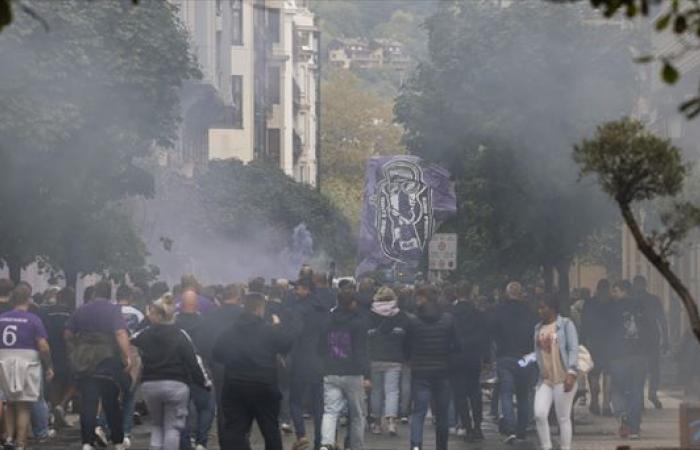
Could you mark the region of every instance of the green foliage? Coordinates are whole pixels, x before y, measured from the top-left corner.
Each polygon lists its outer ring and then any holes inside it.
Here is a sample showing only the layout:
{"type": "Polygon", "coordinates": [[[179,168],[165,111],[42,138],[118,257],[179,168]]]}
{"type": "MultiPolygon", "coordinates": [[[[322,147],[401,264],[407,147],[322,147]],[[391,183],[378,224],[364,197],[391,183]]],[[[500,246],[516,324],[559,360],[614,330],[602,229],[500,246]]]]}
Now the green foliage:
{"type": "Polygon", "coordinates": [[[179,90],[183,81],[200,74],[190,54],[186,32],[168,2],[147,2],[136,8],[117,0],[95,2],[67,1],[34,3],[34,11],[51,26],[48,32],[34,19],[26,15],[18,16],[12,26],[0,35],[0,77],[0,161],[10,174],[0,177],[0,207],[4,212],[0,225],[0,258],[13,266],[24,265],[41,256],[67,273],[102,271],[109,267],[121,270],[126,262],[137,264],[143,260],[143,247],[131,236],[124,218],[106,211],[105,207],[133,195],[153,195],[153,177],[137,164],[137,160],[149,155],[154,144],[169,146],[175,141],[179,118],[179,90]],[[123,250],[128,257],[113,251],[116,243],[132,246],[123,250]],[[91,237],[91,246],[82,245],[86,235],[91,237]]]}
{"type": "Polygon", "coordinates": [[[580,167],[582,176],[596,174],[603,190],[620,203],[629,204],[635,201],[649,200],[659,196],[674,196],[680,192],[689,169],[687,165],[683,164],[681,150],[671,144],[670,140],[660,138],[645,130],[641,122],[629,119],[605,123],[598,128],[595,138],[591,140],[586,139],[574,147],[574,160],[580,167]]]}
{"type": "Polygon", "coordinates": [[[593,185],[575,185],[576,169],[570,158],[570,145],[604,117],[618,116],[630,110],[637,90],[633,66],[628,63],[636,36],[622,30],[611,36],[601,34],[599,29],[586,23],[594,14],[585,7],[543,7],[540,1],[513,2],[507,9],[494,2],[470,2],[451,1],[442,3],[438,11],[426,22],[430,60],[422,63],[405,84],[395,108],[397,118],[406,128],[405,140],[409,151],[447,167],[456,178],[459,208],[455,229],[464,236],[460,242],[460,271],[466,276],[483,274],[519,276],[537,271],[539,267],[564,266],[580,249],[580,245],[592,232],[612,221],[610,205],[593,185]]]}
{"type": "Polygon", "coordinates": [[[337,70],[330,73],[328,80],[322,86],[322,108],[323,126],[321,134],[321,144],[323,151],[321,162],[321,187],[324,194],[328,196],[336,207],[342,210],[356,232],[359,227],[359,220],[362,204],[362,195],[365,165],[369,157],[377,155],[389,155],[406,153],[401,141],[402,128],[393,123],[392,101],[383,99],[373,92],[362,88],[360,80],[349,71],[337,70]]]}

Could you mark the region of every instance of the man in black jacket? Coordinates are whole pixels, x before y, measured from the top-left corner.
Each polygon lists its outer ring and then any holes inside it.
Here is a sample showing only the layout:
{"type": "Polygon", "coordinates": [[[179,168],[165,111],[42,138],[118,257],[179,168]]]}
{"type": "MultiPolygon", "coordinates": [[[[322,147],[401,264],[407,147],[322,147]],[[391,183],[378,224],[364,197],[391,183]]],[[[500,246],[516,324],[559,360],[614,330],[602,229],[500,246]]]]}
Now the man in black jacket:
{"type": "Polygon", "coordinates": [[[449,371],[450,354],[455,351],[457,346],[453,320],[450,314],[441,312],[438,302],[439,292],[434,286],[428,285],[419,288],[416,292],[417,315],[410,320],[407,327],[407,353],[412,375],[412,389],[411,396],[413,404],[411,416],[411,450],[418,450],[422,448],[424,422],[428,408],[433,400],[436,423],[436,450],[447,450],[449,430],[448,418],[450,398],[449,371]]]}
{"type": "Polygon", "coordinates": [[[536,380],[536,366],[532,364],[522,367],[519,360],[533,351],[533,341],[534,329],[539,319],[525,300],[521,284],[517,282],[510,282],[506,289],[506,299],[493,312],[491,323],[491,335],[496,344],[497,369],[500,393],[500,402],[503,416],[501,430],[506,436],[505,443],[512,444],[517,440],[525,438],[527,425],[533,409],[533,401],[532,390],[536,380]],[[515,416],[513,398],[514,394],[517,399],[517,423],[515,416]]]}
{"type": "Polygon", "coordinates": [[[250,293],[244,297],[244,310],[232,325],[218,340],[214,348],[213,355],[215,361],[225,366],[225,378],[222,399],[222,409],[224,420],[223,435],[220,440],[223,449],[250,450],[248,438],[253,420],[256,421],[264,438],[266,450],[283,450],[278,418],[280,410],[281,395],[277,383],[277,357],[290,351],[293,341],[291,331],[281,326],[278,316],[273,316],[272,326],[264,322],[266,299],[261,293],[250,293]]]}
{"type": "Polygon", "coordinates": [[[358,304],[354,293],[343,292],[338,295],[338,305],[331,313],[329,321],[322,331],[319,343],[319,353],[322,358],[324,370],[324,390],[325,408],[322,424],[321,450],[333,449],[336,441],[336,431],[338,420],[346,404],[348,409],[350,421],[350,447],[354,450],[364,450],[364,434],[366,419],[364,404],[365,398],[365,389],[370,389],[370,366],[367,349],[367,322],[358,310],[358,304]]]}
{"type": "Polygon", "coordinates": [[[472,295],[472,285],[467,282],[462,282],[452,289],[455,298],[452,307],[456,333],[459,344],[459,351],[452,354],[451,361],[451,382],[454,399],[455,409],[462,420],[462,424],[466,429],[468,441],[480,441],[484,439],[481,427],[483,416],[483,404],[480,380],[482,363],[487,359],[489,352],[489,344],[488,327],[485,320],[484,314],[475,307],[472,295]]]}
{"type": "Polygon", "coordinates": [[[663,306],[659,298],[651,293],[647,290],[647,281],[644,276],[638,275],[634,278],[633,285],[633,295],[639,299],[651,324],[649,332],[648,363],[648,399],[654,405],[656,409],[662,409],[663,405],[658,398],[657,392],[660,384],[660,364],[661,354],[667,352],[669,347],[668,324],[663,306]]]}

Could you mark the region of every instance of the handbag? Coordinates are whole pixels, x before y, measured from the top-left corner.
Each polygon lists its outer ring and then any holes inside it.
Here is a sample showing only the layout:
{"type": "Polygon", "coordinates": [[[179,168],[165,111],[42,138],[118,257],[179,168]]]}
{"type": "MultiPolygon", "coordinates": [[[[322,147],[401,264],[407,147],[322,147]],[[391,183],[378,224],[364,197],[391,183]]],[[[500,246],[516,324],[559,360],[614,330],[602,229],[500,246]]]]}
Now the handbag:
{"type": "Polygon", "coordinates": [[[584,346],[580,345],[578,349],[578,360],[577,362],[578,370],[584,374],[590,372],[595,366],[594,362],[590,353],[588,349],[584,346]]]}

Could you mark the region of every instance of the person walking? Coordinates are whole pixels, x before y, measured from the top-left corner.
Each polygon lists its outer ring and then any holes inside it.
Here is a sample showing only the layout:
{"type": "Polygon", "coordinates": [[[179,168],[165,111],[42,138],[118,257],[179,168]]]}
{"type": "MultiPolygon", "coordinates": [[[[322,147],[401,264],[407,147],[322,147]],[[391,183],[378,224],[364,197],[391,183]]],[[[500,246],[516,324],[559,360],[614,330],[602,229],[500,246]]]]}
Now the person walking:
{"type": "Polygon", "coordinates": [[[291,415],[297,440],[303,443],[307,440],[304,419],[304,399],[309,395],[309,401],[314,428],[314,449],[319,449],[321,438],[321,423],[323,415],[323,387],[322,362],[318,350],[318,345],[322,329],[328,318],[329,309],[313,294],[313,283],[310,277],[306,276],[297,281],[294,291],[294,296],[288,301],[288,308],[301,321],[302,327],[296,338],[290,357],[290,385],[289,402],[291,415]]]}
{"type": "Polygon", "coordinates": [[[530,419],[533,401],[531,391],[535,383],[535,373],[536,369],[533,365],[521,366],[518,361],[524,356],[532,352],[532,331],[539,320],[524,298],[521,284],[517,282],[512,282],[507,285],[506,292],[506,299],[494,309],[491,325],[491,335],[496,344],[497,371],[499,383],[500,404],[503,416],[500,428],[502,433],[506,436],[505,443],[512,444],[517,440],[525,440],[528,423],[530,419]],[[514,394],[517,400],[517,422],[513,400],[514,394]]]}
{"type": "Polygon", "coordinates": [[[139,349],[142,359],[143,367],[141,391],[146,402],[151,418],[150,450],[177,450],[180,445],[180,434],[185,425],[188,413],[190,386],[196,385],[204,389],[210,389],[211,383],[199,362],[192,341],[187,334],[175,325],[175,317],[176,307],[174,298],[168,294],[149,305],[148,311],[149,327],[135,335],[131,342],[139,349]]]}
{"type": "Polygon", "coordinates": [[[640,299],[630,295],[631,287],[628,281],[620,281],[613,285],[612,294],[614,301],[611,307],[611,321],[612,335],[609,343],[610,351],[610,370],[612,381],[612,395],[613,409],[620,422],[619,435],[622,438],[640,439],[645,381],[648,363],[647,349],[650,341],[648,334],[652,326],[651,320],[645,315],[645,311],[640,299]]]}
{"type": "Polygon", "coordinates": [[[91,450],[95,448],[98,404],[101,404],[106,417],[112,440],[116,449],[124,448],[123,414],[120,397],[131,386],[128,372],[132,365],[130,356],[128,331],[119,306],[111,303],[112,284],[108,281],[102,280],[95,285],[93,291],[94,298],[76,310],[69,320],[66,329],[66,338],[68,342],[69,356],[81,397],[80,421],[83,450],[91,450]]]}
{"type": "Polygon", "coordinates": [[[412,402],[410,444],[412,450],[421,450],[423,445],[423,432],[425,418],[432,399],[434,416],[436,423],[436,450],[446,450],[448,446],[449,425],[448,421],[450,397],[449,372],[449,361],[452,352],[456,351],[457,343],[452,315],[441,311],[438,304],[439,292],[437,288],[431,285],[424,285],[416,290],[416,316],[411,318],[407,326],[407,354],[412,376],[412,387],[411,396],[412,402]]]}
{"type": "Polygon", "coordinates": [[[588,373],[588,379],[591,401],[589,408],[592,415],[599,415],[612,416],[610,393],[609,360],[609,344],[611,340],[610,311],[611,304],[610,293],[610,282],[606,279],[601,279],[597,285],[595,295],[585,303],[582,315],[581,340],[590,352],[595,365],[593,369],[588,373]]]}
{"type": "Polygon", "coordinates": [[[277,357],[291,351],[294,340],[294,321],[283,325],[279,317],[275,315],[271,316],[272,324],[264,322],[266,299],[261,293],[248,293],[243,299],[243,311],[220,337],[215,345],[213,352],[214,360],[225,367],[224,383],[221,401],[223,420],[223,433],[220,439],[222,449],[250,450],[249,435],[253,422],[256,421],[264,439],[266,450],[283,450],[279,421],[281,394],[278,387],[277,372],[277,357]]]}
{"type": "Polygon", "coordinates": [[[397,426],[399,415],[400,384],[402,368],[405,361],[405,348],[406,328],[408,324],[408,316],[398,307],[398,299],[394,291],[387,287],[381,287],[375,295],[369,318],[368,343],[372,374],[371,409],[372,434],[381,434],[383,430],[382,419],[389,434],[393,436],[397,436],[397,426]]]}
{"type": "Polygon", "coordinates": [[[47,332],[38,316],[27,311],[31,300],[31,292],[25,286],[19,285],[11,294],[10,301],[14,309],[0,315],[0,388],[7,403],[5,415],[5,445],[24,450],[27,446],[27,432],[29,427],[32,403],[39,400],[41,393],[42,365],[46,373],[46,378],[49,382],[54,376],[47,332]]]}
{"type": "Polygon", "coordinates": [[[579,340],[574,321],[559,315],[559,304],[555,297],[545,296],[540,299],[539,312],[541,322],[536,326],[534,336],[534,347],[539,370],[539,380],[536,390],[534,407],[537,430],[542,450],[552,450],[552,444],[549,423],[549,415],[553,403],[560,431],[560,450],[571,450],[573,431],[571,417],[572,408],[577,389],[579,340]]]}
{"type": "Polygon", "coordinates": [[[633,296],[639,298],[645,314],[651,325],[648,331],[649,345],[647,349],[648,377],[648,391],[647,398],[653,404],[656,409],[663,409],[663,405],[658,397],[658,390],[661,378],[661,355],[669,351],[669,341],[668,324],[665,312],[662,304],[659,298],[648,291],[647,286],[647,281],[644,276],[636,275],[633,281],[633,296]]]}
{"type": "Polygon", "coordinates": [[[485,438],[482,431],[483,411],[483,401],[480,380],[482,364],[489,359],[490,348],[489,343],[489,332],[484,313],[476,308],[472,294],[472,284],[467,282],[461,282],[454,289],[456,299],[451,307],[458,343],[458,351],[452,353],[450,361],[450,376],[455,408],[466,430],[466,440],[472,442],[481,441],[485,438]]]}
{"type": "Polygon", "coordinates": [[[337,298],[338,306],[331,311],[330,319],[322,332],[319,342],[319,352],[322,356],[324,373],[324,411],[322,425],[321,450],[331,450],[335,448],[338,420],[346,404],[349,416],[350,447],[354,450],[364,450],[364,432],[366,423],[365,404],[365,391],[371,388],[369,359],[367,352],[367,322],[358,309],[356,294],[351,292],[341,292],[337,298]]]}

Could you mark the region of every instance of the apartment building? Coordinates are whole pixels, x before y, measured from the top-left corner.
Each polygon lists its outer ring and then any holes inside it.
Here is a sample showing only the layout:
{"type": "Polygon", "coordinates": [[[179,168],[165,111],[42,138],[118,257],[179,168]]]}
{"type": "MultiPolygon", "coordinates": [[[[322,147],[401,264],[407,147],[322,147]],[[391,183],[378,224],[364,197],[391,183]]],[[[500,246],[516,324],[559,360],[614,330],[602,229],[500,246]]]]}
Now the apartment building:
{"type": "Polygon", "coordinates": [[[347,69],[354,68],[370,69],[385,68],[393,68],[397,70],[406,70],[410,65],[410,59],[405,52],[403,44],[399,42],[387,39],[335,39],[328,44],[328,61],[330,65],[334,67],[347,69]]]}
{"type": "Polygon", "coordinates": [[[179,13],[191,35],[193,52],[197,55],[204,76],[201,81],[186,86],[183,98],[183,124],[174,162],[190,172],[210,160],[235,158],[247,163],[254,160],[265,160],[276,164],[288,175],[300,182],[316,186],[318,174],[317,167],[320,106],[320,63],[319,59],[320,37],[316,16],[309,9],[308,0],[169,0],[179,8],[179,13]]]}

